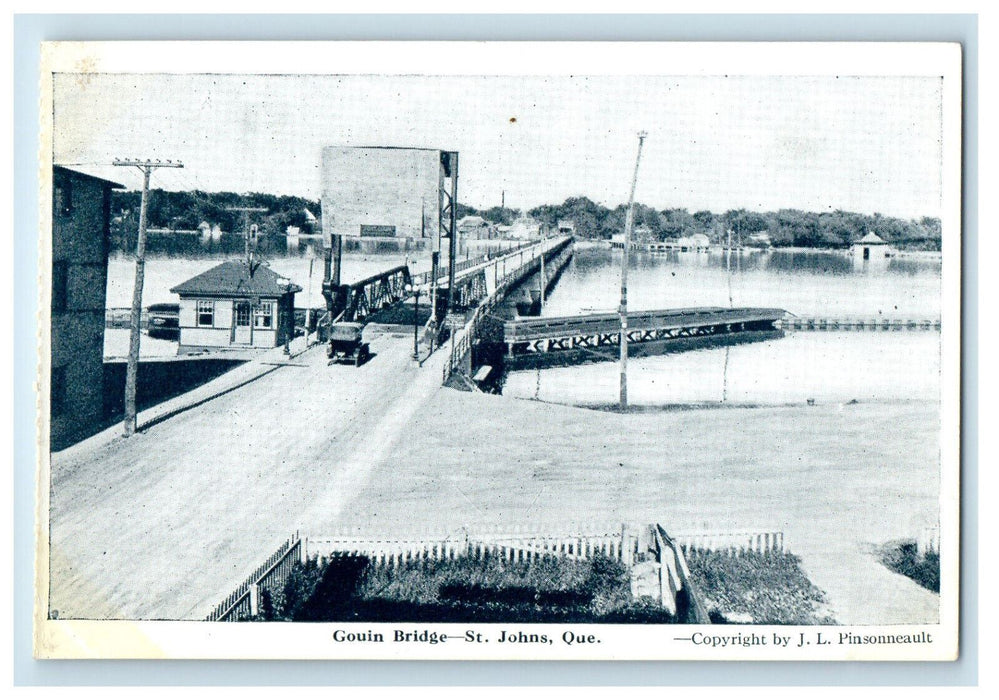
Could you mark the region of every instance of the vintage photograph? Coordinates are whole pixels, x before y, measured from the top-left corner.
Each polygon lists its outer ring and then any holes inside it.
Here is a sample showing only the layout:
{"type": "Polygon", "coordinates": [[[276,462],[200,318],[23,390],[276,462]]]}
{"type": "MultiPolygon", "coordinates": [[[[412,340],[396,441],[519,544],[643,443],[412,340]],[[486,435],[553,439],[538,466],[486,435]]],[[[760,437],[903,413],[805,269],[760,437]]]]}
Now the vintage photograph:
{"type": "Polygon", "coordinates": [[[43,51],[40,386],[35,652],[39,657],[948,659],[957,655],[960,320],[960,47],[955,45],[355,44],[162,44],[48,44],[43,51]]]}

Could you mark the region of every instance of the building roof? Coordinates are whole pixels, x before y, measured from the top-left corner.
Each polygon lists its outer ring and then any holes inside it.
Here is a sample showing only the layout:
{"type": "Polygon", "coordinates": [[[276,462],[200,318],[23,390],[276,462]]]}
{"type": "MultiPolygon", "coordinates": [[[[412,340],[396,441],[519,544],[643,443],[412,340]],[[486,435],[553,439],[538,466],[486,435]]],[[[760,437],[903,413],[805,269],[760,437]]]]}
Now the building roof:
{"type": "Polygon", "coordinates": [[[857,242],[863,244],[887,244],[887,242],[874,233],[870,232],[857,242]]]}
{"type": "Polygon", "coordinates": [[[123,185],[110,180],[77,170],[57,165],[53,165],[53,172],[65,175],[93,180],[101,183],[113,189],[125,189],[123,185]]]}
{"type": "Polygon", "coordinates": [[[459,220],[458,226],[485,226],[489,224],[481,217],[474,215],[468,215],[459,220]]]}
{"type": "Polygon", "coordinates": [[[303,288],[292,283],[257,261],[249,266],[246,261],[226,261],[174,287],[169,291],[184,296],[205,295],[227,297],[279,297],[288,292],[300,292],[303,288]]]}

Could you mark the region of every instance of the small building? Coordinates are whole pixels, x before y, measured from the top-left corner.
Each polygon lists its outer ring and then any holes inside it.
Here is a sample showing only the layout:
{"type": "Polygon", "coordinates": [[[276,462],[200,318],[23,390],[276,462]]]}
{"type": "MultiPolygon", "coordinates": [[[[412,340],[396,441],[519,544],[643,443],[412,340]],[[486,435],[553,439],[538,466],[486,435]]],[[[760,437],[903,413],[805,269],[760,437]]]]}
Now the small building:
{"type": "Polygon", "coordinates": [[[700,233],[696,233],[689,236],[685,236],[673,239],[667,239],[661,242],[648,244],[647,249],[654,252],[668,251],[691,252],[707,252],[710,248],[710,239],[706,234],[700,233]]]}
{"type": "Polygon", "coordinates": [[[533,239],[540,238],[542,235],[540,222],[530,217],[523,216],[515,219],[506,231],[506,237],[514,239],[533,239]]]}
{"type": "Polygon", "coordinates": [[[641,225],[635,226],[632,232],[632,243],[641,244],[652,242],[654,239],[654,235],[652,229],[646,225],[642,224],[641,225]]]}
{"type": "Polygon", "coordinates": [[[852,244],[851,248],[854,258],[860,260],[883,259],[891,256],[891,248],[886,241],[873,232],[870,232],[859,240],[852,244]]]}
{"type": "Polygon", "coordinates": [[[220,348],[272,348],[283,344],[294,334],[294,295],[303,289],[260,263],[242,260],[224,262],[174,287],[170,291],[180,296],[180,332],[179,353],[220,348]]]}
{"type": "Polygon", "coordinates": [[[557,233],[560,235],[575,235],[575,224],[573,220],[566,219],[557,221],[557,233]]]}
{"type": "Polygon", "coordinates": [[[475,239],[488,239],[494,237],[494,226],[480,216],[469,215],[462,218],[457,224],[459,234],[462,238],[475,239]]]}
{"type": "Polygon", "coordinates": [[[104,399],[103,361],[111,199],[112,189],[123,189],[122,185],[60,166],[53,166],[50,368],[49,380],[50,446],[52,450],[59,450],[97,431],[103,425],[104,399]]]}

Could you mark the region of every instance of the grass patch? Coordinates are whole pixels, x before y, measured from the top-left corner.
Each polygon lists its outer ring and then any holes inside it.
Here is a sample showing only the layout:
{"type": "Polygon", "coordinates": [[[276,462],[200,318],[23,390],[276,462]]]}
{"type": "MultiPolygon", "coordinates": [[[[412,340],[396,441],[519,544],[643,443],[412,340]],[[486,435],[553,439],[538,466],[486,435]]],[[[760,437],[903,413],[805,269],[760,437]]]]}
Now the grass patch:
{"type": "Polygon", "coordinates": [[[911,541],[891,542],[882,548],[880,554],[881,562],[890,570],[903,575],[911,579],[921,586],[933,592],[939,593],[940,579],[939,553],[929,552],[924,556],[920,556],[915,542],[911,541]]]}
{"type": "Polygon", "coordinates": [[[731,556],[724,553],[692,551],[686,556],[693,582],[712,621],[716,623],[743,622],[758,624],[835,624],[834,620],[824,611],[825,597],[822,591],[812,584],[800,567],[800,559],[789,553],[745,553],[738,556],[731,556]]]}
{"type": "Polygon", "coordinates": [[[295,567],[282,592],[262,599],[260,619],[297,621],[432,622],[474,622],[669,623],[674,619],[652,599],[635,600],[631,594],[629,571],[617,561],[602,557],[581,561],[552,557],[530,562],[510,562],[495,556],[478,559],[464,557],[453,560],[416,562],[398,566],[379,565],[362,556],[342,556],[318,564],[314,559],[295,567]]]}

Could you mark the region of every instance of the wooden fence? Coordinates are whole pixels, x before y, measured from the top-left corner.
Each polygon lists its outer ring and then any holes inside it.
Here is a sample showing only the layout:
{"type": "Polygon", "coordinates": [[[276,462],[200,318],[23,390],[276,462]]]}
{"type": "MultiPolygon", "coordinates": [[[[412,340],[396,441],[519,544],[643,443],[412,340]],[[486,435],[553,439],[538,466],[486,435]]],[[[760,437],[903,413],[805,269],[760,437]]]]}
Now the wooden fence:
{"type": "Polygon", "coordinates": [[[436,536],[396,538],[371,538],[354,536],[348,533],[327,537],[308,537],[304,542],[306,556],[330,556],[334,553],[367,556],[375,563],[382,565],[399,566],[412,562],[452,560],[461,557],[470,557],[474,559],[499,558],[513,562],[533,561],[545,557],[564,557],[572,559],[588,559],[599,554],[620,561],[627,566],[632,566],[639,546],[638,530],[618,524],[610,526],[591,526],[562,534],[541,533],[524,528],[463,529],[456,533],[436,536]]]}
{"type": "Polygon", "coordinates": [[[302,540],[296,532],[273,554],[208,615],[206,621],[236,621],[250,619],[258,614],[261,596],[265,590],[273,591],[283,586],[295,563],[302,558],[302,540]]]}
{"type": "Polygon", "coordinates": [[[788,316],[778,321],[778,326],[784,331],[813,331],[826,330],[830,331],[845,330],[869,331],[904,330],[941,330],[941,319],[897,319],[876,317],[870,318],[846,318],[804,317],[788,316]]]}
{"type": "Polygon", "coordinates": [[[741,532],[719,533],[689,534],[679,534],[672,536],[672,540],[678,544],[687,554],[692,551],[701,552],[716,552],[736,556],[748,553],[780,553],[784,551],[784,539],[783,532],[741,532]]]}
{"type": "Polygon", "coordinates": [[[938,525],[931,527],[926,527],[922,529],[919,536],[916,541],[917,552],[920,557],[924,557],[928,554],[935,554],[939,555],[940,549],[940,529],[938,525]]]}
{"type": "MultiPolygon", "coordinates": [[[[496,557],[515,562],[532,561],[549,555],[574,559],[588,559],[600,554],[630,567],[646,552],[654,549],[654,525],[616,523],[612,524],[583,524],[548,528],[537,526],[462,529],[453,533],[423,536],[399,537],[366,537],[347,532],[340,535],[303,538],[303,557],[316,556],[328,557],[334,553],[368,556],[376,564],[399,566],[410,562],[452,560],[461,557],[483,558],[496,557]]],[[[779,553],[784,551],[784,537],[782,532],[740,532],[678,534],[669,538],[684,552],[719,552],[733,557],[748,553],[779,553]]]]}
{"type": "Polygon", "coordinates": [[[710,617],[694,584],[687,564],[683,547],[674,539],[669,537],[662,525],[656,524],[653,529],[656,557],[659,564],[659,592],[661,604],[672,614],[678,617],[680,623],[701,624],[710,624],[710,617]]]}

